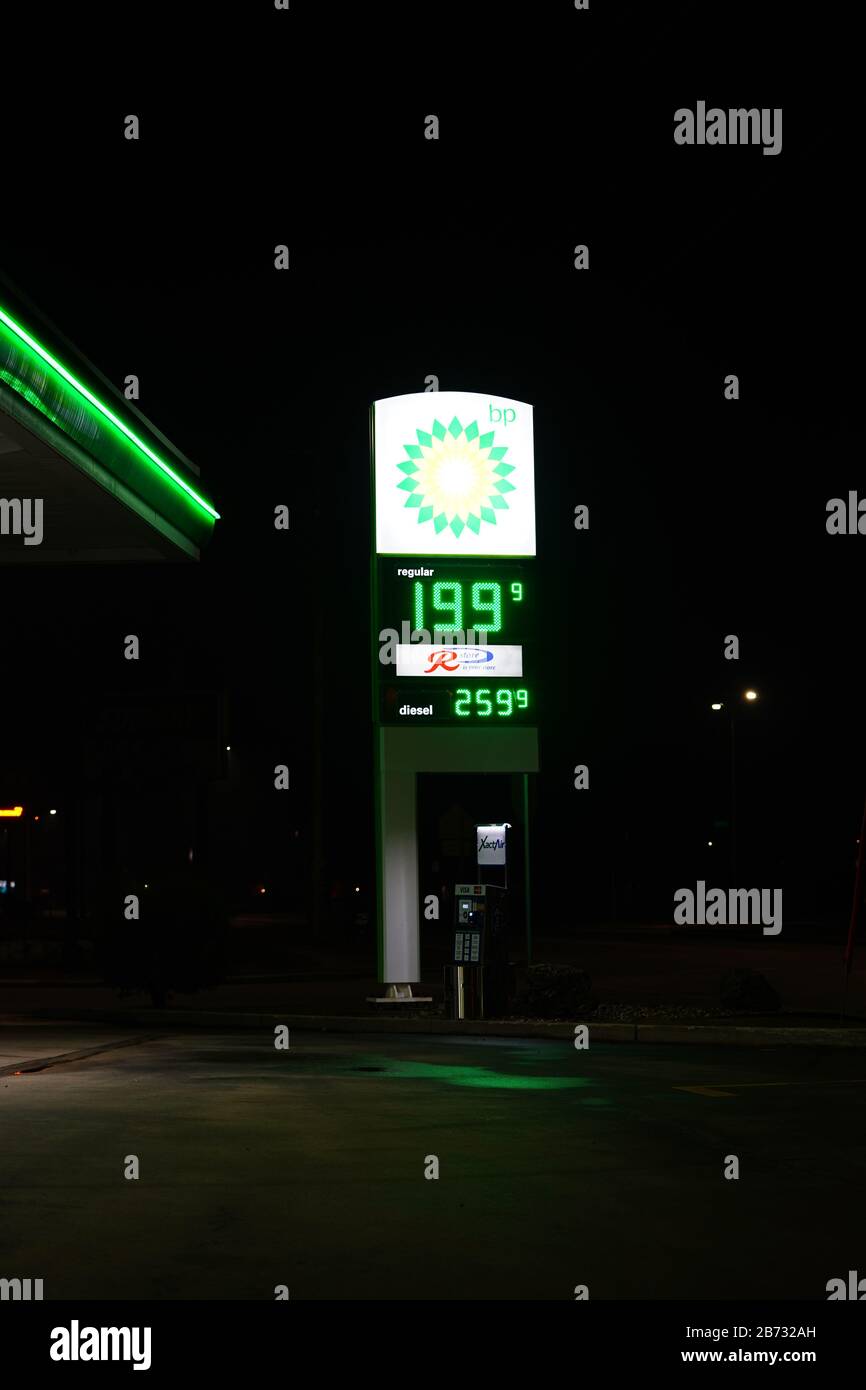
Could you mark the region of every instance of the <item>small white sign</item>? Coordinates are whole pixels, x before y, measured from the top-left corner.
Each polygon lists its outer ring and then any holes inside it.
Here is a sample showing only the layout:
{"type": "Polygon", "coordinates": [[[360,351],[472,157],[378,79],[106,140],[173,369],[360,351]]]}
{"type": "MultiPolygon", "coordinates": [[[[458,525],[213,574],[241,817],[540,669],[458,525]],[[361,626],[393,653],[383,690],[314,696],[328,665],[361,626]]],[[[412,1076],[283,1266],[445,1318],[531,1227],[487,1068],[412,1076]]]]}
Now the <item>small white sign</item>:
{"type": "Polygon", "coordinates": [[[502,824],[480,825],[476,827],[477,845],[477,864],[482,865],[506,865],[506,835],[509,823],[502,824]]]}
{"type": "Polygon", "coordinates": [[[396,676],[431,676],[459,678],[496,677],[522,677],[522,645],[504,645],[488,647],[474,646],[432,646],[416,643],[396,645],[396,676]]]}

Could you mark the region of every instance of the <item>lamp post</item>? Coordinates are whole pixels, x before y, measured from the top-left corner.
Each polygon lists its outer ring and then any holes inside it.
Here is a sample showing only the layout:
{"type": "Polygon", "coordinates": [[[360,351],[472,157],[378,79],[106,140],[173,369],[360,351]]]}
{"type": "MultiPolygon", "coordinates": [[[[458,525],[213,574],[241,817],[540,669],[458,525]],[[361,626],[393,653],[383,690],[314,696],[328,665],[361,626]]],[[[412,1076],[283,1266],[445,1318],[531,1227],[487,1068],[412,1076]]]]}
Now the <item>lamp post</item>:
{"type": "MultiPolygon", "coordinates": [[[[730,728],[730,868],[731,887],[736,885],[737,875],[736,772],[735,705],[731,703],[728,708],[730,728]]],[[[754,703],[758,698],[758,693],[749,687],[740,697],[746,703],[754,703]]],[[[715,712],[724,709],[724,702],[714,702],[711,707],[715,712]]]]}

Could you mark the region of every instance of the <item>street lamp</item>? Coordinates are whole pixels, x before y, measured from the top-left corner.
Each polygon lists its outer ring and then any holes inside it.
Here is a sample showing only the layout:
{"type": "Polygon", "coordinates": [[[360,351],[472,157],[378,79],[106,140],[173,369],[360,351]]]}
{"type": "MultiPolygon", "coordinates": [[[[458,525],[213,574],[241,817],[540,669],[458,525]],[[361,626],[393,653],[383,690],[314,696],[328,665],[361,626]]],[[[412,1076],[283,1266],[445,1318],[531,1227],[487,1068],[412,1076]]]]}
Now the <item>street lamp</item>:
{"type": "MultiPolygon", "coordinates": [[[[730,862],[731,886],[736,886],[737,870],[736,807],[736,760],[735,721],[734,716],[735,706],[733,702],[729,707],[731,764],[731,799],[730,822],[730,862]]],[[[758,700],[758,692],[750,688],[742,693],[742,700],[751,704],[758,700]]],[[[712,710],[718,711],[724,708],[724,702],[716,702],[711,705],[712,710]]]]}

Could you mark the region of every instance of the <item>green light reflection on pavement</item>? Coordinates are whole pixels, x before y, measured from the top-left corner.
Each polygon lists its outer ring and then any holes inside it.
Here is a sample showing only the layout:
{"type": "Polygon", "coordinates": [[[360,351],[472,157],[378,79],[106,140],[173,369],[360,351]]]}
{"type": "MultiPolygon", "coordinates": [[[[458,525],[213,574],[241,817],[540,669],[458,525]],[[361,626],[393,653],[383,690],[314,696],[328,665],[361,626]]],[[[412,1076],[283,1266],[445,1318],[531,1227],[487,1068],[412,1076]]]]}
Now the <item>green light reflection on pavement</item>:
{"type": "Polygon", "coordinates": [[[424,1079],[445,1082],[449,1084],[468,1087],[531,1090],[557,1090],[582,1088],[594,1083],[586,1078],[579,1077],[529,1076],[515,1076],[482,1067],[431,1064],[423,1062],[376,1057],[364,1059],[366,1065],[375,1065],[385,1076],[401,1079],[424,1079]]]}

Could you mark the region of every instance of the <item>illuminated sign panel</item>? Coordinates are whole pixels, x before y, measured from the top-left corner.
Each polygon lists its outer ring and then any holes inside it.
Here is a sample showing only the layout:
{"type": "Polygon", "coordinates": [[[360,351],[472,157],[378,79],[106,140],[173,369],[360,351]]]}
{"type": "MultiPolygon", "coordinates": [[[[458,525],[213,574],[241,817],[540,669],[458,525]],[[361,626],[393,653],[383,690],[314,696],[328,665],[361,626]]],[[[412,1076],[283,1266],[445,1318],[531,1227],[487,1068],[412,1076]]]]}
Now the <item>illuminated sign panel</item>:
{"type": "Polygon", "coordinates": [[[373,408],[375,533],[375,598],[378,638],[375,718],[382,725],[472,725],[503,728],[537,723],[533,657],[535,630],[535,511],[532,406],[505,398],[464,392],[430,392],[378,401],[373,408]]]}
{"type": "Polygon", "coordinates": [[[505,865],[507,861],[507,830],[511,828],[509,823],[482,825],[476,826],[476,861],[478,865],[492,864],[505,865]]]}
{"type": "Polygon", "coordinates": [[[532,407],[522,402],[475,393],[448,391],[399,396],[376,402],[373,408],[376,533],[377,554],[468,557],[473,556],[534,556],[536,552],[532,407]]]}
{"type": "Polygon", "coordinates": [[[409,725],[426,724],[482,724],[493,727],[509,727],[518,724],[535,725],[537,718],[529,687],[519,681],[502,681],[478,682],[471,685],[438,683],[434,685],[397,681],[383,684],[380,691],[380,723],[409,725]]]}
{"type": "Polygon", "coordinates": [[[428,634],[415,640],[433,640],[436,632],[462,634],[461,645],[475,645],[482,633],[486,644],[522,646],[532,638],[534,626],[534,587],[528,566],[518,561],[439,562],[431,559],[429,564],[421,566],[414,562],[414,556],[379,559],[379,604],[380,626],[397,630],[401,642],[409,643],[412,633],[428,634]]]}
{"type": "Polygon", "coordinates": [[[410,623],[410,631],[433,632],[483,632],[491,642],[525,642],[530,636],[530,615],[535,600],[525,564],[510,561],[462,563],[452,560],[441,564],[432,562],[422,567],[406,562],[409,557],[379,560],[379,612],[385,627],[396,627],[402,633],[402,623],[410,623]]]}
{"type": "Polygon", "coordinates": [[[427,678],[447,678],[451,679],[486,678],[493,676],[522,676],[522,648],[517,646],[452,646],[447,643],[431,645],[422,644],[398,645],[396,649],[396,676],[419,676],[427,678]]]}

